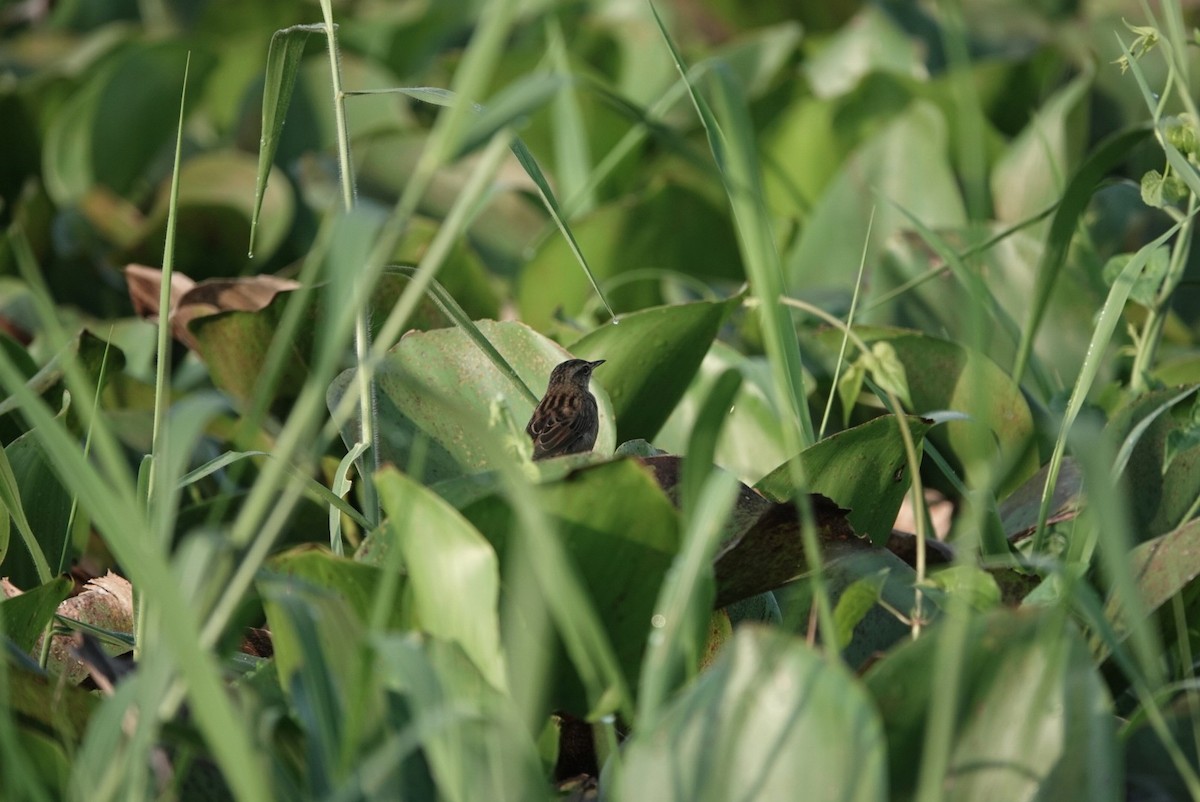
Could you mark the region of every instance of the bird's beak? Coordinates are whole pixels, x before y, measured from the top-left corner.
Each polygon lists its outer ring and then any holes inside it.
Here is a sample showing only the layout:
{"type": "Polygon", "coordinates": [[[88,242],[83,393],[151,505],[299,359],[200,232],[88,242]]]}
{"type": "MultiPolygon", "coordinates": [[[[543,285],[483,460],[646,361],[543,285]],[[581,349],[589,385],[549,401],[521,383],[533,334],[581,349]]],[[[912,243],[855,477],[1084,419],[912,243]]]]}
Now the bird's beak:
{"type": "Polygon", "coordinates": [[[606,360],[603,359],[590,362],[591,367],[593,370],[597,367],[604,363],[606,360]]]}

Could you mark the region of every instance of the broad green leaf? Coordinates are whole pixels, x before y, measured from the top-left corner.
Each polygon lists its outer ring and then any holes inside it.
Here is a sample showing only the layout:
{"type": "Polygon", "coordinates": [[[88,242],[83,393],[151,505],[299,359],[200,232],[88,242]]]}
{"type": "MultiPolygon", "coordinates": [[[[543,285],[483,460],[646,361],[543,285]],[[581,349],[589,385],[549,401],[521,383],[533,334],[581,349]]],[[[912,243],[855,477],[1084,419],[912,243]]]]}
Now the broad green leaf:
{"type": "MultiPolygon", "coordinates": [[[[470,237],[466,244],[494,271],[511,274],[523,269],[528,261],[527,248],[546,224],[545,212],[529,197],[537,189],[531,180],[505,174],[504,180],[496,182],[490,189],[486,202],[475,211],[470,227],[470,237]]],[[[376,195],[385,201],[396,202],[402,195],[410,177],[430,143],[427,136],[416,132],[382,132],[355,145],[356,174],[363,184],[369,184],[376,195]]],[[[420,206],[420,216],[414,219],[445,220],[471,178],[476,160],[469,159],[442,167],[430,180],[430,187],[420,206]]],[[[555,281],[566,282],[577,276],[584,287],[589,286],[580,271],[562,268],[555,276],[555,281]]],[[[379,98],[371,98],[354,105],[380,104],[379,98]]],[[[585,246],[591,261],[593,249],[585,246]]],[[[527,322],[535,322],[523,314],[527,322]]],[[[568,261],[573,257],[566,251],[568,261]]]]}
{"type": "MultiPolygon", "coordinates": [[[[1129,554],[1128,561],[1146,613],[1152,613],[1182,591],[1200,574],[1200,520],[1193,520],[1172,531],[1137,545],[1129,554]]],[[[1132,624],[1116,595],[1110,598],[1105,613],[1118,633],[1126,633],[1132,624]]]]}
{"type": "Polygon", "coordinates": [[[1149,374],[1149,378],[1166,386],[1187,385],[1194,385],[1200,382],[1200,353],[1190,349],[1184,352],[1170,355],[1164,354],[1161,360],[1149,374]]]}
{"type": "Polygon", "coordinates": [[[688,388],[655,439],[655,444],[671,453],[686,454],[688,439],[701,404],[713,387],[717,378],[728,368],[735,368],[742,374],[743,382],[733,401],[721,431],[714,458],[716,464],[738,476],[744,483],[753,484],[787,457],[777,416],[772,408],[769,369],[761,357],[748,357],[717,339],[713,344],[688,388]]]}
{"type": "Polygon", "coordinates": [[[8,457],[7,448],[0,448],[0,502],[3,506],[3,510],[0,514],[4,521],[0,535],[0,566],[5,566],[10,574],[12,570],[12,563],[6,563],[10,542],[11,524],[15,522],[23,545],[36,574],[39,579],[48,580],[51,572],[43,551],[27,519],[20,493],[20,487],[8,457]]]}
{"type": "MultiPolygon", "coordinates": [[[[99,391],[111,377],[120,372],[124,365],[124,355],[120,349],[86,329],[81,329],[76,335],[70,338],[65,346],[29,378],[26,384],[33,391],[42,396],[51,407],[60,408],[63,402],[65,367],[68,360],[75,360],[91,381],[91,386],[99,391]]],[[[19,411],[19,405],[15,397],[9,396],[0,402],[0,416],[19,411]]]]}
{"type": "Polygon", "coordinates": [[[624,802],[653,799],[662,802],[703,802],[743,798],[792,799],[802,790],[803,798],[812,802],[881,802],[888,797],[885,744],[878,717],[862,689],[845,669],[824,658],[794,637],[758,626],[740,628],[711,666],[665,710],[660,720],[648,730],[637,730],[625,745],[613,797],[624,802]]]}
{"type": "MultiPolygon", "coordinates": [[[[51,119],[42,155],[47,187],[57,203],[67,206],[80,200],[93,184],[102,184],[122,196],[135,190],[139,181],[158,177],[149,174],[150,168],[175,133],[184,70],[188,55],[186,46],[178,40],[136,44],[126,48],[98,68],[51,119]]],[[[211,66],[211,57],[199,52],[192,54],[191,79],[200,85],[211,66]]]]}
{"type": "Polygon", "coordinates": [[[1131,789],[1128,800],[1179,800],[1195,798],[1194,785],[1181,775],[1176,760],[1180,757],[1191,767],[1195,767],[1200,757],[1195,739],[1195,719],[1186,700],[1187,690],[1181,689],[1168,700],[1154,702],[1162,705],[1161,713],[1168,734],[1181,754],[1173,754],[1143,711],[1139,710],[1127,727],[1121,734],[1124,747],[1124,768],[1127,787],[1131,789]]]}
{"type": "MultiPolygon", "coordinates": [[[[801,452],[799,456],[809,483],[803,492],[815,492],[826,496],[849,511],[848,517],[856,532],[871,539],[877,546],[885,543],[910,482],[909,472],[897,420],[894,416],[884,416],[826,438],[801,452]]],[[[754,488],[768,497],[780,501],[792,499],[800,489],[793,486],[790,466],[786,462],[758,482],[754,488]]],[[[932,427],[932,422],[915,417],[907,417],[907,424],[917,445],[932,427]]]]}
{"type": "MultiPolygon", "coordinates": [[[[845,118],[839,101],[804,96],[793,99],[781,108],[777,116],[763,124],[760,134],[764,156],[773,167],[764,174],[764,190],[769,209],[785,219],[796,218],[803,219],[836,175],[843,161],[856,143],[836,127],[836,120],[845,118]],[[805,153],[808,157],[804,159],[791,158],[793,153],[805,153]]],[[[910,99],[897,89],[891,97],[906,102],[910,99]]],[[[873,104],[869,107],[877,114],[888,108],[882,104],[873,104]]]]}
{"type": "MultiPolygon", "coordinates": [[[[266,565],[273,573],[288,577],[296,577],[312,587],[327,591],[346,603],[358,622],[364,625],[371,620],[373,600],[382,577],[378,567],[331,554],[327,549],[311,545],[301,545],[273,557],[266,565]]],[[[402,603],[391,612],[390,621],[391,626],[407,626],[412,614],[402,603]]]]}
{"type": "MultiPolygon", "coordinates": [[[[860,671],[899,642],[912,639],[912,625],[896,615],[913,616],[916,612],[917,595],[915,571],[889,550],[875,548],[855,551],[829,561],[824,567],[828,591],[835,604],[835,619],[842,610],[837,634],[842,637],[841,656],[846,665],[860,671]],[[839,625],[844,622],[849,628],[848,633],[839,625]]],[[[938,612],[937,601],[924,593],[921,608],[922,619],[927,622],[934,620],[938,612]]],[[[810,588],[804,586],[805,594],[811,596],[810,588]]]]}
{"type": "Polygon", "coordinates": [[[948,802],[991,799],[1013,802],[1054,799],[1111,802],[1123,798],[1114,718],[1108,693],[1076,628],[1058,609],[995,612],[972,616],[961,639],[947,645],[945,638],[958,633],[944,622],[914,642],[909,642],[875,664],[863,677],[882,717],[888,745],[888,774],[892,798],[912,798],[928,747],[934,697],[960,689],[949,701],[952,710],[944,743],[948,751],[944,775],[932,779],[948,802]],[[943,674],[939,651],[954,649],[957,683],[943,674]]]}
{"type": "MultiPolygon", "coordinates": [[[[490,468],[489,451],[478,435],[488,429],[511,453],[528,453],[531,444],[523,431],[535,405],[524,393],[460,328],[409,333],[392,349],[377,371],[381,461],[408,467],[413,449],[420,440],[424,453],[424,480],[434,482],[490,468]]],[[[572,356],[552,342],[521,323],[479,321],[478,328],[525,386],[540,398],[552,367],[572,356]]],[[[610,454],[615,445],[615,425],[605,386],[605,365],[600,368],[590,385],[600,407],[600,432],[595,451],[610,454]]],[[[328,398],[331,408],[337,405],[353,378],[353,370],[340,374],[329,388],[328,398]]],[[[342,433],[348,444],[358,440],[355,426],[342,433]]]]}
{"type": "MultiPolygon", "coordinates": [[[[186,326],[196,345],[197,352],[207,365],[214,384],[242,404],[249,404],[263,393],[262,378],[267,358],[283,317],[289,293],[280,291],[262,308],[253,311],[231,310],[192,319],[186,326]]],[[[287,403],[299,393],[307,374],[312,351],[313,326],[306,326],[298,335],[293,347],[288,350],[272,403],[278,406],[287,403]]]]}
{"type": "MultiPolygon", "coordinates": [[[[705,130],[713,157],[721,173],[738,237],[738,243],[751,293],[758,301],[758,313],[764,347],[772,377],[772,399],[779,418],[785,446],[791,450],[802,449],[816,440],[806,398],[805,378],[791,313],[782,302],[787,289],[774,223],[765,206],[761,159],[744,86],[728,71],[717,69],[712,82],[712,107],[690,82],[689,91],[705,130]]],[[[681,72],[686,74],[681,57],[652,5],[661,33],[681,72]]]]}
{"type": "MultiPolygon", "coordinates": [[[[618,310],[634,310],[661,304],[669,298],[664,290],[674,284],[707,292],[706,280],[740,281],[743,275],[735,234],[728,213],[694,170],[677,168],[665,180],[637,195],[599,206],[589,214],[572,220],[572,229],[593,270],[618,310]],[[659,236],[664,229],[673,232],[670,237],[659,236]]],[[[568,245],[558,237],[546,241],[529,262],[523,264],[518,279],[517,297],[522,319],[541,330],[552,324],[557,314],[578,315],[592,306],[589,283],[579,272],[565,269],[571,257],[568,245]]],[[[621,314],[622,325],[628,316],[621,314]]]]}
{"type": "Polygon", "coordinates": [[[23,651],[30,652],[60,603],[66,598],[74,585],[70,577],[58,577],[44,584],[26,591],[20,595],[7,599],[0,599],[0,631],[23,651]]]}
{"type": "MultiPolygon", "coordinates": [[[[479,115],[468,130],[461,145],[465,148],[489,138],[492,132],[512,123],[532,108],[544,103],[550,96],[550,90],[559,80],[558,76],[533,76],[524,84],[517,84],[516,88],[506,96],[502,95],[498,108],[485,107],[472,102],[472,106],[479,115]]],[[[534,184],[546,208],[568,244],[573,255],[600,301],[607,307],[607,302],[586,257],[564,215],[554,192],[533,154],[519,137],[514,137],[510,147],[515,157],[534,184]]],[[[427,102],[448,106],[458,103],[458,96],[449,90],[428,88],[401,89],[395,90],[427,102]]]]}
{"type": "Polygon", "coordinates": [[[1156,170],[1148,170],[1142,177],[1140,184],[1140,191],[1143,202],[1150,207],[1161,208],[1187,198],[1188,190],[1186,183],[1176,175],[1165,176],[1156,170]]]}
{"type": "Polygon", "coordinates": [[[82,737],[88,725],[91,714],[99,704],[98,697],[71,684],[59,682],[54,678],[17,669],[10,664],[5,669],[6,695],[2,700],[7,707],[6,716],[10,712],[31,723],[44,732],[58,734],[61,738],[73,742],[82,737]]]}
{"type": "MultiPolygon", "coordinates": [[[[679,520],[675,510],[647,470],[632,460],[622,460],[578,470],[566,480],[533,488],[539,506],[557,528],[557,536],[582,581],[583,586],[609,636],[617,658],[631,688],[635,687],[661,583],[679,548],[679,520]]],[[[490,495],[467,505],[461,512],[490,542],[504,563],[513,539],[514,514],[502,495],[490,495]]],[[[560,672],[549,685],[552,704],[580,713],[588,709],[564,659],[553,668],[560,672]]]]}
{"type": "Polygon", "coordinates": [[[837,627],[839,649],[845,649],[853,639],[854,630],[878,601],[887,576],[886,570],[856,580],[843,590],[834,607],[834,616],[837,627]]]}
{"type": "Polygon", "coordinates": [[[1131,150],[1142,142],[1152,130],[1148,124],[1140,124],[1112,134],[1097,145],[1072,176],[1057,200],[1058,205],[1047,235],[1046,245],[1038,262],[1033,293],[1029,296],[1027,310],[1012,374],[1015,381],[1021,382],[1046,310],[1063,267],[1080,217],[1085,210],[1098,184],[1116,167],[1128,158],[1131,150]]]}
{"type": "MultiPolygon", "coordinates": [[[[1165,246],[1161,246],[1153,251],[1135,278],[1129,295],[1132,300],[1149,308],[1155,304],[1155,298],[1167,273],[1170,259],[1170,250],[1165,246]]],[[[1110,258],[1103,268],[1101,276],[1105,283],[1111,286],[1134,255],[1126,252],[1110,258]]]]}
{"type": "MultiPolygon", "coordinates": [[[[452,247],[437,275],[437,283],[474,319],[499,317],[501,298],[482,259],[469,240],[452,247]]],[[[440,223],[425,217],[417,217],[411,220],[393,258],[400,265],[418,265],[440,228],[440,223]]],[[[403,276],[411,275],[412,267],[387,268],[380,285],[376,289],[376,295],[381,296],[389,291],[387,283],[390,279],[395,285],[395,300],[408,282],[403,276]]],[[[436,317],[430,316],[431,322],[423,323],[424,318],[417,316],[408,323],[410,328],[437,328],[447,325],[445,315],[435,313],[436,317]]],[[[387,304],[381,297],[377,305],[382,309],[389,309],[396,303],[387,304]]],[[[418,310],[425,311],[422,305],[418,310]]]]}
{"type": "Polygon", "coordinates": [[[618,443],[638,438],[651,440],[669,416],[698,370],[724,318],[740,298],[719,302],[704,302],[656,307],[621,317],[619,324],[601,326],[570,345],[571,353],[582,359],[606,359],[601,379],[611,399],[616,420],[618,443]]]}
{"type": "MultiPolygon", "coordinates": [[[[15,797],[69,799],[68,781],[73,769],[78,770],[78,764],[71,761],[63,744],[31,725],[17,729],[19,766],[10,764],[11,779],[6,784],[7,788],[12,789],[15,797]],[[25,781],[29,782],[29,774],[37,777],[38,796],[17,778],[25,774],[25,781]],[[50,797],[40,797],[47,791],[50,797]]],[[[54,697],[53,704],[61,704],[60,698],[54,697]]]]}
{"type": "MultiPolygon", "coordinates": [[[[255,197],[256,166],[252,157],[237,150],[223,150],[197,154],[181,164],[175,234],[174,269],[196,279],[237,275],[253,271],[256,259],[259,265],[274,256],[293,226],[295,203],[292,187],[282,171],[278,171],[259,197],[255,197]],[[245,245],[252,235],[254,239],[253,261],[245,245]]],[[[162,256],[168,214],[170,181],[160,187],[154,206],[141,229],[139,240],[127,253],[128,261],[158,265],[162,256]]]]}
{"type": "Polygon", "coordinates": [[[1200,445],[1200,401],[1193,401],[1190,416],[1185,420],[1180,422],[1180,428],[1170,432],[1165,443],[1162,472],[1166,474],[1177,457],[1195,448],[1200,445]]]}
{"type": "Polygon", "coordinates": [[[307,782],[312,790],[327,794],[344,779],[352,764],[350,758],[366,743],[374,742],[385,709],[382,690],[362,668],[366,657],[362,623],[348,599],[331,588],[313,585],[299,578],[265,574],[257,582],[271,634],[278,677],[305,734],[307,782]]]}
{"type": "MultiPolygon", "coordinates": [[[[437,308],[442,319],[450,322],[496,366],[531,403],[536,403],[539,399],[487,338],[450,291],[435,279],[429,279],[426,291],[426,299],[437,308]]],[[[404,282],[411,280],[415,281],[421,268],[395,266],[388,269],[384,276],[404,282]]],[[[442,328],[439,326],[427,328],[442,328]]]]}
{"type": "Polygon", "coordinates": [[[370,564],[382,565],[390,548],[401,550],[416,628],[458,644],[496,689],[506,688],[505,666],[501,652],[498,614],[499,580],[498,559],[491,545],[455,510],[434,493],[390,466],[375,476],[382,506],[388,517],[387,526],[372,533],[363,543],[357,558],[370,564]]]}
{"type": "Polygon", "coordinates": [[[1193,423],[1190,428],[1176,430],[1169,433],[1165,445],[1162,470],[1164,475],[1168,472],[1177,457],[1194,449],[1200,445],[1200,429],[1193,423]]]}
{"type": "Polygon", "coordinates": [[[14,485],[4,482],[7,493],[17,490],[19,497],[4,500],[22,538],[21,544],[9,551],[0,567],[0,576],[8,576],[20,587],[31,587],[42,584],[52,575],[51,564],[57,566],[62,555],[66,555],[68,564],[75,554],[68,530],[71,496],[60,481],[42,442],[34,432],[28,432],[4,448],[14,485]]]}
{"type": "Polygon", "coordinates": [[[840,28],[834,36],[805,63],[805,73],[814,94],[821,98],[829,98],[849,92],[868,74],[876,71],[891,72],[918,79],[927,79],[928,75],[920,45],[895,23],[891,15],[878,7],[867,5],[849,22],[840,28]]]}
{"type": "Polygon", "coordinates": [[[998,219],[1009,222],[1019,221],[1060,200],[1083,153],[1093,72],[1089,70],[1052,95],[1032,117],[995,166],[991,178],[993,205],[998,219]]]}
{"type": "MultiPolygon", "coordinates": [[[[1031,448],[1034,429],[1032,415],[1019,387],[991,360],[954,342],[898,329],[856,328],[856,332],[871,346],[889,345],[895,354],[911,395],[912,413],[920,415],[945,410],[960,412],[969,416],[970,420],[949,421],[932,432],[929,438],[952,457],[956,465],[964,469],[968,482],[980,480],[998,467],[1006,471],[997,495],[1004,497],[1037,470],[1037,453],[1031,448]]],[[[829,331],[816,338],[821,360],[831,372],[841,342],[840,333],[829,331]]]]}
{"type": "MultiPolygon", "coordinates": [[[[1048,466],[1044,466],[997,506],[998,512],[1005,535],[1010,542],[1014,542],[1033,533],[1037,526],[1040,505],[1048,474],[1048,466]]],[[[1079,512],[1084,500],[1082,475],[1078,465],[1072,458],[1064,460],[1053,494],[1048,521],[1054,523],[1072,518],[1079,512]]]]}
{"type": "Polygon", "coordinates": [[[411,781],[409,774],[427,770],[437,784],[437,792],[406,796],[402,794],[392,798],[460,800],[464,802],[483,799],[512,800],[538,799],[545,796],[545,778],[538,761],[536,747],[525,722],[520,718],[510,696],[498,690],[457,644],[434,638],[419,638],[391,634],[371,640],[375,671],[384,689],[403,698],[403,705],[394,705],[395,728],[405,741],[416,736],[423,753],[403,774],[405,781],[411,781]],[[412,722],[404,729],[405,717],[412,722]]]}
{"type": "MultiPolygon", "coordinates": [[[[1001,601],[1001,589],[992,574],[972,565],[962,564],[942,568],[927,577],[925,584],[939,593],[954,601],[958,601],[980,612],[985,612],[999,605],[1001,601]]],[[[948,606],[943,602],[942,607],[948,606]]]]}
{"type": "Polygon", "coordinates": [[[877,266],[889,239],[911,225],[899,208],[903,208],[933,229],[956,228],[966,224],[966,214],[957,183],[949,164],[946,122],[938,107],[918,99],[862,145],[849,158],[816,203],[794,247],[786,254],[784,267],[789,291],[852,287],[865,248],[868,275],[877,266]],[[868,224],[875,212],[868,239],[868,224]],[[880,203],[879,196],[891,203],[880,203]]]}
{"type": "MultiPolygon", "coordinates": [[[[1142,432],[1131,452],[1122,476],[1129,489],[1128,497],[1134,525],[1132,530],[1139,540],[1146,540],[1171,531],[1181,524],[1200,492],[1200,444],[1175,443],[1187,447],[1173,452],[1169,466],[1165,458],[1172,443],[1172,437],[1178,438],[1189,426],[1189,409],[1185,404],[1183,410],[1178,408],[1156,416],[1142,432]]],[[[1180,393],[1174,388],[1153,391],[1132,401],[1113,414],[1109,427],[1115,441],[1120,442],[1146,418],[1180,393]]]]}
{"type": "Polygon", "coordinates": [[[720,613],[725,613],[730,625],[736,626],[742,623],[753,623],[768,624],[778,626],[782,625],[782,615],[777,598],[773,592],[767,591],[731,604],[716,611],[720,613]]]}

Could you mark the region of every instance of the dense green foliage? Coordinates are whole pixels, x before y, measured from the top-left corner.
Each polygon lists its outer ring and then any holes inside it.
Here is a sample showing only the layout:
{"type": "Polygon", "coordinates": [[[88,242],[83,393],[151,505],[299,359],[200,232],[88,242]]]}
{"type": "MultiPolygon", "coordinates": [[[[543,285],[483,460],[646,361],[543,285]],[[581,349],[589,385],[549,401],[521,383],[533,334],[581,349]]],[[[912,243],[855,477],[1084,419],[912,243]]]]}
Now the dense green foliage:
{"type": "Polygon", "coordinates": [[[1192,240],[1200,193],[1200,132],[1193,87],[1200,33],[1178,4],[979,0],[956,2],[487,2],[91,0],[0,9],[0,495],[0,799],[546,799],[679,800],[1142,800],[1200,798],[1195,671],[1200,595],[1200,314],[1192,240]],[[600,427],[595,453],[532,463],[524,427],[554,365],[571,356],[594,360],[600,427]]]}

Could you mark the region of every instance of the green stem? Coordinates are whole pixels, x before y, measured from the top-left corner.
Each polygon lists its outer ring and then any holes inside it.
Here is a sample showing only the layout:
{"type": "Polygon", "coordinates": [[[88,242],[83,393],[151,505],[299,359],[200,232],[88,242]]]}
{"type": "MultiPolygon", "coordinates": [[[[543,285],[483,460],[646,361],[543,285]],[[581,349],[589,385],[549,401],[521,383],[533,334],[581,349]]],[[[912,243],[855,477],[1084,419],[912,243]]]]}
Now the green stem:
{"type": "MultiPolygon", "coordinates": [[[[371,478],[379,466],[377,411],[374,376],[373,372],[364,368],[370,348],[370,336],[367,305],[359,305],[355,316],[354,331],[356,360],[361,369],[357,373],[361,443],[368,445],[359,460],[359,469],[364,500],[364,513],[371,524],[378,523],[380,516],[379,502],[371,478]]],[[[343,207],[348,212],[354,209],[356,192],[350,148],[339,53],[332,13],[331,3],[326,0],[321,3],[328,46],[343,207]]],[[[357,278],[361,282],[368,280],[363,271],[358,271],[357,278]]]]}
{"type": "Polygon", "coordinates": [[[1160,290],[1156,295],[1139,339],[1131,374],[1130,393],[1135,396],[1144,393],[1148,388],[1147,376],[1156,356],[1166,319],[1170,312],[1170,301],[1181,280],[1186,269],[1192,236],[1193,226],[1191,219],[1196,210],[1196,198],[1193,194],[1189,199],[1186,221],[1173,245],[1168,269],[1160,290]]]}

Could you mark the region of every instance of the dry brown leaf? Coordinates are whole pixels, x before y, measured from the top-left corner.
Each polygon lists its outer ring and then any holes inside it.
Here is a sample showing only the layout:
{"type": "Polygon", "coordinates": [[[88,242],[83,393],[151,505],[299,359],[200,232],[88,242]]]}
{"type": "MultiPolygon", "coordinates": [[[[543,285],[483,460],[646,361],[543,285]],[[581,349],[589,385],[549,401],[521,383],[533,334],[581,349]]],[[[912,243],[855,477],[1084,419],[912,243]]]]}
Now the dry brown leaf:
{"type": "MultiPolygon", "coordinates": [[[[124,633],[133,633],[133,606],[132,589],[128,580],[110,571],[104,576],[90,580],[79,594],[63,601],[55,611],[61,616],[86,623],[105,630],[124,633]]],[[[88,673],[84,665],[70,654],[71,636],[54,636],[51,643],[48,665],[53,671],[63,674],[73,685],[79,683],[88,673]]],[[[40,638],[34,654],[42,647],[40,638]]],[[[121,650],[113,650],[112,654],[120,654],[121,650]]]]}
{"type": "MultiPolygon", "coordinates": [[[[158,319],[162,274],[160,269],[137,264],[128,264],[124,271],[130,297],[136,314],[147,319],[154,320],[158,319]]],[[[175,271],[172,276],[169,313],[177,308],[181,298],[196,284],[190,277],[175,271]]]]}
{"type": "Polygon", "coordinates": [[[260,275],[243,278],[206,280],[197,284],[184,295],[171,317],[173,333],[193,351],[198,350],[188,327],[191,320],[228,311],[256,312],[266,308],[279,293],[293,291],[300,287],[299,282],[270,275],[260,275]]]}
{"type": "MultiPolygon", "coordinates": [[[[196,282],[180,272],[173,272],[169,316],[173,337],[198,354],[198,345],[187,327],[192,320],[229,311],[255,312],[266,308],[279,293],[297,290],[300,286],[299,282],[270,275],[259,275],[239,278],[213,279],[196,282]]],[[[162,270],[130,263],[125,269],[130,296],[137,314],[150,319],[157,319],[162,270]]]]}

